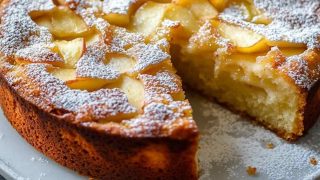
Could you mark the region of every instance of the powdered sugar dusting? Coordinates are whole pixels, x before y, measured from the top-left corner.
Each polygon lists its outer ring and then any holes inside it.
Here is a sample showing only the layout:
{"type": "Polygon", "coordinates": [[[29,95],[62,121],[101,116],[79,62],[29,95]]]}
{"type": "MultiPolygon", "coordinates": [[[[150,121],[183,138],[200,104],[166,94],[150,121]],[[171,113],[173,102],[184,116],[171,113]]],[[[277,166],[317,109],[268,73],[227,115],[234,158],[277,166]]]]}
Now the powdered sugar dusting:
{"type": "Polygon", "coordinates": [[[128,14],[129,9],[131,6],[133,4],[137,2],[137,0],[120,0],[122,1],[116,0],[105,0],[103,3],[103,12],[107,14],[113,13],[114,14],[128,14]]]}
{"type": "Polygon", "coordinates": [[[15,56],[19,59],[34,63],[40,63],[53,62],[64,63],[64,61],[57,53],[53,52],[47,44],[42,43],[38,43],[17,51],[15,56]]]}
{"type": "Polygon", "coordinates": [[[320,135],[316,130],[320,127],[320,122],[315,126],[306,137],[301,138],[298,142],[294,143],[287,142],[278,137],[271,132],[253,124],[239,116],[232,113],[219,106],[204,99],[197,95],[193,94],[189,98],[193,107],[195,115],[198,120],[198,124],[202,135],[199,152],[201,176],[200,179],[205,180],[214,178],[221,179],[248,179],[252,178],[265,179],[302,179],[309,175],[320,171],[320,165],[314,166],[310,164],[310,157],[320,158],[319,150],[320,146],[318,139],[320,135]],[[252,166],[257,168],[257,173],[256,177],[249,177],[246,172],[247,166],[252,166]],[[270,142],[274,145],[273,149],[266,147],[270,142]]]}
{"type": "Polygon", "coordinates": [[[130,57],[131,56],[137,60],[137,63],[134,68],[133,71],[142,71],[146,69],[148,67],[152,65],[158,64],[162,62],[171,58],[172,57],[168,54],[162,51],[157,45],[147,44],[138,44],[132,47],[133,48],[128,49],[127,53],[130,57]]]}
{"type": "Polygon", "coordinates": [[[319,13],[320,5],[320,1],[316,0],[289,0],[285,1],[273,0],[254,0],[253,2],[257,9],[263,12],[267,16],[273,19],[271,23],[267,25],[261,24],[257,24],[247,21],[247,19],[242,16],[234,16],[234,13],[230,13],[230,11],[236,11],[241,13],[241,9],[233,8],[234,9],[229,8],[225,10],[225,12],[220,15],[220,18],[227,21],[253,30],[267,37],[267,39],[274,41],[286,41],[296,43],[301,43],[306,44],[310,47],[319,47],[319,40],[318,38],[320,34],[319,30],[320,28],[320,18],[319,13]]]}
{"type": "Polygon", "coordinates": [[[112,80],[117,79],[120,75],[120,73],[115,70],[110,66],[104,64],[104,62],[106,54],[108,47],[103,43],[98,42],[88,47],[87,50],[84,55],[80,59],[77,64],[77,69],[76,69],[78,78],[79,77],[85,77],[103,79],[108,80],[112,80]]]}
{"type": "Polygon", "coordinates": [[[180,79],[175,75],[169,72],[165,71],[161,72],[159,72],[155,75],[151,75],[145,74],[139,75],[139,77],[143,82],[145,89],[145,98],[149,101],[160,101],[163,99],[170,100],[172,99],[171,95],[174,94],[178,93],[182,91],[182,85],[180,79]]]}
{"type": "Polygon", "coordinates": [[[12,56],[17,50],[22,49],[30,45],[43,42],[43,43],[47,43],[52,39],[51,35],[47,29],[41,28],[34,23],[30,17],[29,13],[36,10],[48,10],[54,7],[54,5],[51,1],[43,0],[36,1],[30,0],[26,0],[22,1],[18,0],[12,0],[9,5],[10,6],[3,11],[5,15],[1,17],[1,23],[0,30],[1,28],[0,45],[0,51],[4,54],[8,56],[12,56]]]}
{"type": "Polygon", "coordinates": [[[170,101],[166,102],[153,102],[147,105],[144,109],[144,113],[141,117],[134,119],[129,120],[131,121],[124,121],[123,124],[130,126],[130,131],[136,136],[150,136],[154,135],[161,136],[165,136],[169,135],[174,138],[180,139],[184,139],[190,137],[194,137],[195,134],[197,134],[197,127],[195,123],[192,118],[187,114],[190,114],[191,108],[188,102],[182,101],[170,101]],[[179,130],[176,132],[174,131],[179,130]]]}
{"type": "Polygon", "coordinates": [[[315,69],[311,69],[307,61],[302,58],[301,59],[301,55],[299,56],[293,56],[288,58],[284,69],[289,68],[290,68],[287,72],[288,76],[292,78],[298,86],[308,89],[311,89],[318,80],[317,76],[318,78],[320,71],[320,66],[318,65],[315,69]],[[314,76],[316,77],[311,77],[314,76]]]}
{"type": "Polygon", "coordinates": [[[48,66],[41,64],[29,64],[19,70],[20,76],[30,80],[27,82],[12,76],[13,79],[8,82],[17,90],[23,90],[22,95],[24,97],[29,101],[37,105],[46,111],[54,113],[58,115],[73,114],[75,115],[75,120],[80,121],[96,121],[118,115],[119,114],[132,114],[136,112],[135,108],[129,104],[127,97],[118,89],[102,89],[94,92],[90,92],[70,89],[59,80],[50,75],[47,71],[48,66]],[[17,79],[20,83],[16,83],[17,79]]]}
{"type": "Polygon", "coordinates": [[[110,45],[110,53],[123,53],[129,48],[135,45],[144,43],[144,37],[136,33],[131,33],[126,30],[126,29],[117,27],[119,28],[115,28],[113,32],[113,36],[110,45]]]}
{"type": "Polygon", "coordinates": [[[320,59],[320,57],[317,53],[312,50],[307,50],[303,53],[298,55],[294,55],[289,57],[284,56],[281,51],[278,47],[272,47],[271,49],[266,56],[261,56],[257,58],[258,63],[259,62],[272,59],[277,63],[276,68],[278,69],[294,80],[295,84],[302,88],[307,90],[311,89],[314,85],[319,79],[320,71],[320,67],[319,63],[313,63],[320,59]]]}

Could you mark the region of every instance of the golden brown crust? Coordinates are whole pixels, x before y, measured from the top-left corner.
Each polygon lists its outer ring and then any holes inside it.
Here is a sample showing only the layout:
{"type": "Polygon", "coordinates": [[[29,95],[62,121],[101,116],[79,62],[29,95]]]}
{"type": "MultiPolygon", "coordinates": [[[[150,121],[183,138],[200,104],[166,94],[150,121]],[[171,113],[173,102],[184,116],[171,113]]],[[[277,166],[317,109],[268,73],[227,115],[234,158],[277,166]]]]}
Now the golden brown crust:
{"type": "Polygon", "coordinates": [[[320,112],[320,81],[318,81],[308,92],[307,101],[306,105],[304,107],[304,119],[303,124],[304,128],[304,132],[308,132],[306,131],[312,127],[312,126],[317,120],[319,116],[320,112]]]}
{"type": "Polygon", "coordinates": [[[197,150],[197,137],[184,141],[176,140],[171,140],[167,138],[129,138],[110,135],[77,125],[68,122],[63,119],[58,118],[39,109],[22,98],[10,87],[6,81],[1,77],[0,99],[1,105],[7,118],[16,129],[29,143],[48,156],[63,165],[79,172],[84,175],[99,179],[197,179],[197,169],[194,157],[197,150]]]}
{"type": "Polygon", "coordinates": [[[282,137],[288,140],[295,140],[299,137],[305,134],[312,126],[316,121],[320,113],[320,110],[316,107],[320,105],[319,96],[317,95],[320,91],[319,80],[320,55],[319,50],[315,48],[306,50],[303,54],[297,56],[293,56],[294,59],[287,58],[277,49],[270,52],[266,57],[271,60],[272,68],[278,71],[282,78],[295,89],[296,93],[299,97],[298,107],[299,106],[296,117],[294,121],[295,127],[292,133],[281,132],[283,131],[271,127],[271,129],[275,131],[282,137]],[[273,53],[277,54],[275,56],[269,55],[273,53]]]}

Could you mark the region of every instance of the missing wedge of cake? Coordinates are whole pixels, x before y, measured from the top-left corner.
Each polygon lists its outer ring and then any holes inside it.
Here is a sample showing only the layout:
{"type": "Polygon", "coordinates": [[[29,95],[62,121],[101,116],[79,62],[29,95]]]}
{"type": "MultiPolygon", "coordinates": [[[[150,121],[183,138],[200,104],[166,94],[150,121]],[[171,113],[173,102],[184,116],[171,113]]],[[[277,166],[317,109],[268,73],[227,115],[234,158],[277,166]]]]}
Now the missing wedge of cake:
{"type": "Polygon", "coordinates": [[[171,54],[173,58],[173,62],[184,82],[191,87],[214,99],[234,111],[250,117],[287,140],[294,140],[305,133],[316,120],[320,111],[320,93],[319,89],[320,59],[320,45],[319,38],[320,30],[319,1],[311,0],[304,1],[300,0],[288,1],[269,0],[265,1],[260,0],[224,1],[214,0],[210,1],[204,0],[174,0],[170,3],[148,2],[139,8],[133,16],[132,22],[128,25],[132,31],[142,33],[152,41],[165,37],[171,44],[171,54]]]}

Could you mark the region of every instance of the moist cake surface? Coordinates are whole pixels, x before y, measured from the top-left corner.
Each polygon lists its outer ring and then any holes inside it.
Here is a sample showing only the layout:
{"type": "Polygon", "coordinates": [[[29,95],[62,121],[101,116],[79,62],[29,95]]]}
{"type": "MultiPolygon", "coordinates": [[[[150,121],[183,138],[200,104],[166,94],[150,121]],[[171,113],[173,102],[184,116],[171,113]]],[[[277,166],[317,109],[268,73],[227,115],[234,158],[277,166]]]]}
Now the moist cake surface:
{"type": "Polygon", "coordinates": [[[60,163],[83,174],[102,179],[154,178],[171,179],[178,177],[184,179],[197,179],[197,161],[195,156],[197,151],[198,129],[192,117],[192,110],[184,95],[180,78],[175,73],[175,68],[188,86],[225,105],[230,109],[253,118],[285,139],[293,140],[301,136],[314,123],[320,112],[317,108],[320,104],[319,88],[320,50],[319,34],[320,18],[319,14],[320,2],[313,0],[283,1],[237,0],[233,1],[207,0],[157,0],[153,1],[141,0],[82,0],[38,0],[2,0],[1,6],[0,45],[1,104],[8,119],[24,138],[39,150],[60,163]]]}

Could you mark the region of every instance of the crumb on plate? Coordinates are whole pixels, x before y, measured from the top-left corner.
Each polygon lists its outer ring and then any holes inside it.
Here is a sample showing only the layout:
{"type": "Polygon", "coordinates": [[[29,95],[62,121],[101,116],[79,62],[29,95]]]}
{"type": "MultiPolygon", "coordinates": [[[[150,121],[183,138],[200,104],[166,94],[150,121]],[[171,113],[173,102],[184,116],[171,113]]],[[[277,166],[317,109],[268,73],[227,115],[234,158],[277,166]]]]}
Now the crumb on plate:
{"type": "Polygon", "coordinates": [[[250,166],[248,166],[246,170],[248,175],[251,176],[257,175],[256,174],[256,167],[250,166]]]}
{"type": "Polygon", "coordinates": [[[310,160],[310,164],[313,164],[311,165],[316,166],[318,163],[317,159],[315,157],[311,157],[310,160]]]}
{"type": "Polygon", "coordinates": [[[274,147],[275,147],[273,143],[267,143],[266,146],[268,149],[274,149],[274,147]]]}

